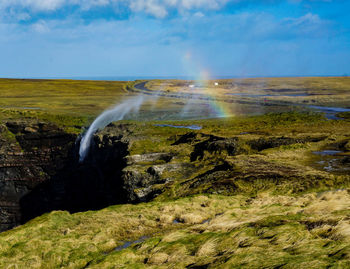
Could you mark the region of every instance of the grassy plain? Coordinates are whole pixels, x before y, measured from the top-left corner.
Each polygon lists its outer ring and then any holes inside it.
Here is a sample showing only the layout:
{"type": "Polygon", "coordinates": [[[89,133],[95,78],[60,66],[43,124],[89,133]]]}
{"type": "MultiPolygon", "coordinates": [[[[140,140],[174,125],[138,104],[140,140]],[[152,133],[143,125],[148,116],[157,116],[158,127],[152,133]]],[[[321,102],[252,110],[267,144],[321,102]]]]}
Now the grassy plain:
{"type": "Polygon", "coordinates": [[[331,106],[349,106],[350,92],[350,78],[346,77],[306,77],[282,78],[258,78],[236,79],[224,79],[214,80],[207,82],[186,81],[174,80],[170,81],[154,80],[147,83],[147,87],[151,89],[163,91],[169,94],[183,92],[189,94],[203,93],[215,96],[222,101],[226,102],[243,101],[249,101],[265,99],[266,101],[275,102],[318,105],[331,106]]]}
{"type": "Polygon", "coordinates": [[[266,78],[218,80],[219,85],[215,87],[213,80],[192,88],[188,87],[196,82],[177,80],[159,80],[145,81],[146,90],[141,90],[133,87],[143,81],[124,82],[106,81],[45,80],[0,79],[0,109],[8,111],[25,112],[29,111],[33,114],[37,113],[39,118],[42,114],[64,115],[90,118],[90,121],[104,110],[121,101],[131,96],[142,95],[148,98],[142,107],[137,119],[144,120],[154,119],[161,120],[177,120],[185,118],[193,119],[200,118],[212,118],[217,116],[212,107],[219,107],[226,110],[226,116],[249,115],[256,115],[274,112],[303,111],[310,111],[309,105],[319,105],[349,108],[350,92],[350,78],[314,77],[316,78],[266,78]]]}
{"type": "MultiPolygon", "coordinates": [[[[322,114],[294,112],[232,117],[219,119],[179,120],[175,115],[188,100],[163,96],[158,98],[156,104],[149,103],[141,109],[144,121],[123,121],[131,126],[134,138],[130,146],[130,155],[165,152],[171,152],[175,157],[168,163],[137,165],[138,169],[148,170],[150,166],[182,167],[164,172],[161,176],[170,181],[161,187],[163,192],[150,203],[115,205],[99,211],[91,211],[72,214],[62,211],[48,213],[12,230],[0,234],[0,268],[7,268],[350,268],[350,174],[348,170],[337,172],[318,166],[319,156],[312,153],[326,149],[342,151],[345,156],[340,156],[344,168],[350,167],[350,161],[346,156],[350,151],[350,123],[347,113],[342,114],[343,120],[327,120],[322,114]],[[197,145],[207,140],[210,136],[223,138],[239,149],[234,155],[225,149],[210,151],[210,146],[204,150],[202,158],[190,159],[197,145]],[[193,130],[154,126],[159,124],[200,125],[202,130],[193,130]],[[194,138],[185,143],[176,143],[187,136],[194,138]],[[169,113],[173,115],[173,119],[166,118],[169,113]]],[[[133,87],[131,82],[100,82],[0,80],[1,120],[30,117],[53,122],[73,132],[79,132],[81,127],[87,125],[101,111],[127,95],[134,96],[141,92],[130,92],[126,86],[133,87]],[[23,109],[28,106],[42,109],[23,109]]],[[[265,89],[289,89],[313,92],[313,96],[302,96],[307,100],[316,99],[311,103],[348,107],[349,78],[298,78],[286,79],[271,79],[226,80],[219,82],[223,89],[232,91],[232,83],[239,83],[248,90],[257,91],[262,84],[265,89]],[[333,95],[323,97],[324,91],[333,95]]],[[[161,83],[163,93],[179,92],[186,82],[172,81],[165,85],[164,81],[150,81],[146,86],[156,90],[161,83]]],[[[260,98],[241,97],[248,100],[244,106],[254,106],[260,102],[260,98]]],[[[200,103],[206,100],[196,100],[200,103]]]]}
{"type": "Polygon", "coordinates": [[[128,82],[90,81],[58,80],[30,80],[8,79],[0,79],[0,107],[6,109],[31,110],[37,110],[55,113],[86,115],[96,115],[106,108],[119,101],[127,95],[125,88],[128,82]]]}

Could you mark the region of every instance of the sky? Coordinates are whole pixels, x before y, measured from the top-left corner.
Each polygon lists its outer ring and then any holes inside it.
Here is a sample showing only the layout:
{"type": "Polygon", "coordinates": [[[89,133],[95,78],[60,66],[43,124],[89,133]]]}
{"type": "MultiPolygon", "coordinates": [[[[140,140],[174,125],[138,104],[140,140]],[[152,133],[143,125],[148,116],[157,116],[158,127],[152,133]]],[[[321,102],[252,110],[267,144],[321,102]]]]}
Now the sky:
{"type": "Polygon", "coordinates": [[[350,75],[350,1],[346,0],[162,0],[0,0],[0,77],[16,77],[20,78],[37,77],[174,77],[179,76],[194,77],[206,74],[207,77],[334,76],[350,75]]]}

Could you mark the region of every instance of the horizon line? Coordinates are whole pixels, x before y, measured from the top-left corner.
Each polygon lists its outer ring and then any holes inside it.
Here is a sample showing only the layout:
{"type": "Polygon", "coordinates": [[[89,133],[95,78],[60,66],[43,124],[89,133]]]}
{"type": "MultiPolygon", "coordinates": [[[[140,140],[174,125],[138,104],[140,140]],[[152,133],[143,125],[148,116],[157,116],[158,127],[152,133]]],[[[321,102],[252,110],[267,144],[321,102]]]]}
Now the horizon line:
{"type": "MultiPolygon", "coordinates": [[[[24,76],[22,77],[18,76],[4,77],[0,77],[0,79],[20,79],[27,80],[25,79],[46,80],[86,80],[107,81],[125,81],[148,80],[168,80],[172,79],[177,80],[175,79],[182,80],[198,80],[193,76],[175,76],[177,75],[169,76],[150,76],[146,75],[142,76],[134,76],[128,75],[130,76],[56,76],[58,77],[52,76],[27,76],[29,77],[24,76]]],[[[292,75],[270,76],[244,76],[224,75],[212,76],[207,80],[224,79],[240,79],[263,78],[301,78],[324,77],[335,77],[344,78],[349,76],[345,74],[343,75],[292,75]]]]}

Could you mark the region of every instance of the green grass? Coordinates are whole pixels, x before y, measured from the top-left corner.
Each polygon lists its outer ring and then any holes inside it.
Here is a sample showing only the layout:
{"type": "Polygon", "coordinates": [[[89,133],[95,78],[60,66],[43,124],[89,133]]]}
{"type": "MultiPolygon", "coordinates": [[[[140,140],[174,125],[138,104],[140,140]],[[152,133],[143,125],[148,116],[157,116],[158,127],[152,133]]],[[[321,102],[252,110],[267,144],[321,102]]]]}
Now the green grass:
{"type": "MultiPolygon", "coordinates": [[[[138,117],[139,120],[161,119],[181,119],[184,107],[190,102],[190,113],[184,117],[195,118],[204,118],[214,116],[207,108],[220,107],[228,111],[234,116],[282,112],[297,110],[309,110],[303,105],[327,105],[344,107],[348,106],[350,79],[346,78],[265,78],[261,79],[231,80],[220,80],[220,88],[213,88],[210,83],[208,87],[200,90],[196,90],[195,94],[199,93],[205,98],[210,97],[215,101],[201,100],[191,100],[170,95],[179,92],[189,93],[187,87],[188,82],[184,81],[162,80],[152,80],[145,85],[151,90],[159,90],[164,91],[164,97],[155,97],[144,104],[138,117]],[[281,96],[269,98],[267,104],[259,97],[230,96],[226,94],[237,91],[264,94],[280,94],[281,96]],[[293,97],[283,96],[285,89],[294,93],[300,90],[306,91],[311,96],[293,97]]],[[[50,114],[61,114],[74,116],[95,117],[105,109],[128,97],[143,94],[137,91],[132,92],[127,89],[133,89],[134,84],[140,82],[94,81],[58,80],[34,80],[0,79],[0,108],[5,109],[23,111],[34,111],[38,110],[50,114]]]]}
{"type": "Polygon", "coordinates": [[[8,79],[0,79],[0,107],[10,109],[27,110],[24,108],[29,108],[29,110],[40,110],[51,113],[85,115],[94,115],[98,114],[106,108],[117,102],[127,94],[125,87],[131,82],[97,81],[54,80],[30,80],[8,79]]]}
{"type": "Polygon", "coordinates": [[[321,114],[291,112],[247,117],[236,117],[224,119],[214,119],[191,121],[154,121],[146,122],[124,121],[120,124],[128,124],[132,135],[129,151],[131,155],[162,152],[174,154],[174,158],[167,164],[163,162],[152,163],[144,162],[129,165],[128,170],[147,174],[148,168],[158,165],[171,168],[161,173],[160,177],[165,181],[170,179],[171,183],[153,187],[163,193],[157,197],[157,201],[165,201],[191,195],[206,193],[217,193],[229,195],[246,194],[254,197],[262,192],[269,192],[275,195],[286,194],[295,196],[313,191],[325,191],[329,189],[344,188],[349,188],[350,178],[346,171],[340,174],[334,174],[321,169],[316,164],[318,157],[311,152],[349,141],[350,134],[350,123],[342,121],[327,121],[321,114]],[[194,149],[194,144],[209,138],[204,135],[214,135],[226,138],[234,137],[238,139],[236,144],[244,150],[236,156],[229,156],[228,151],[212,152],[204,151],[204,158],[191,161],[190,156],[194,149]],[[254,150],[250,145],[252,141],[262,139],[267,141],[284,137],[298,139],[298,142],[287,145],[277,146],[260,151],[254,150]],[[158,127],[153,125],[159,123],[185,125],[197,124],[203,126],[202,130],[195,131],[168,127],[158,127]],[[196,142],[173,145],[183,134],[192,133],[197,135],[196,142]],[[228,171],[221,171],[211,176],[205,176],[209,172],[225,162],[232,166],[228,171]],[[318,140],[318,142],[307,142],[310,138],[318,140]],[[179,168],[171,170],[174,166],[179,168]]]}
{"type": "Polygon", "coordinates": [[[286,196],[261,195],[252,199],[244,196],[220,196],[216,195],[191,197],[169,202],[151,202],[147,204],[113,206],[100,211],[71,214],[64,212],[54,212],[47,214],[11,231],[0,234],[0,267],[12,266],[20,268],[81,268],[85,266],[89,268],[144,268],[184,268],[190,265],[208,265],[213,268],[232,268],[239,267],[246,268],[277,267],[284,264],[286,268],[344,268],[349,265],[349,237],[347,232],[350,227],[347,221],[338,215],[339,210],[347,208],[350,197],[346,191],[315,195],[316,192],[294,198],[286,196]],[[148,237],[120,251],[114,251],[116,247],[125,244],[122,242],[137,240],[146,234],[148,237]],[[173,224],[174,218],[183,219],[184,223],[173,224]]]}
{"type": "Polygon", "coordinates": [[[341,112],[343,113],[338,113],[337,116],[346,120],[350,120],[350,112],[341,112]]]}
{"type": "MultiPolygon", "coordinates": [[[[163,161],[131,164],[128,168],[144,173],[153,165],[180,165],[177,169],[163,172],[160,177],[165,180],[170,179],[169,183],[154,185],[163,192],[150,203],[116,205],[97,211],[90,211],[73,214],[62,211],[48,213],[12,230],[0,234],[0,268],[189,268],[193,267],[226,268],[348,268],[350,257],[350,225],[348,220],[350,199],[349,174],[335,174],[313,166],[316,160],[312,152],[344,144],[342,151],[350,151],[350,122],[346,120],[338,121],[327,121],[321,114],[292,112],[282,113],[268,113],[246,117],[241,116],[219,119],[185,120],[153,120],[167,118],[169,113],[176,119],[176,111],[181,110],[183,99],[159,98],[157,105],[147,104],[141,110],[140,120],[125,120],[120,124],[127,124],[130,132],[130,155],[163,152],[172,153],[174,157],[168,164],[163,161]],[[208,134],[228,138],[236,137],[238,146],[245,150],[231,157],[227,151],[213,152],[205,151],[202,160],[191,161],[189,156],[194,151],[194,144],[208,140],[208,134]],[[259,151],[253,148],[251,142],[260,139],[271,140],[283,137],[303,139],[322,137],[318,142],[301,142],[269,148],[259,151]],[[199,125],[203,127],[200,131],[153,126],[160,123],[179,125],[199,125]],[[176,145],[172,144],[190,131],[197,134],[195,142],[176,145]],[[205,176],[208,172],[226,162],[232,168],[205,176]],[[120,251],[115,251],[116,247],[140,238],[144,239],[120,251]]],[[[133,82],[114,82],[51,80],[5,80],[0,80],[0,119],[3,123],[9,120],[34,120],[52,122],[69,132],[80,133],[82,127],[89,125],[97,114],[119,100],[133,94],[126,92],[126,86],[132,87],[133,82]],[[42,109],[23,109],[23,107],[38,107],[42,109]]],[[[264,88],[277,90],[286,87],[294,89],[310,89],[319,96],[313,96],[317,103],[345,105],[341,98],[347,95],[349,78],[278,78],[274,79],[247,79],[241,86],[247,90],[257,90],[265,81],[264,88]],[[335,94],[331,97],[321,95],[329,90],[335,94]]],[[[16,137],[5,128],[0,135],[5,143],[16,143],[16,137]]],[[[183,81],[171,81],[165,90],[170,92],[183,85],[183,81]]],[[[231,80],[219,81],[225,90],[229,90],[231,80]]],[[[148,85],[156,87],[161,81],[151,81],[148,85]]]]}
{"type": "MultiPolygon", "coordinates": [[[[253,105],[256,101],[265,102],[272,104],[285,103],[287,102],[297,104],[335,106],[345,107],[349,105],[348,101],[350,97],[349,89],[350,85],[350,78],[346,77],[286,77],[282,78],[259,78],[233,79],[215,80],[220,86],[214,86],[214,81],[208,81],[207,85],[203,88],[199,88],[195,89],[194,93],[202,93],[216,96],[222,102],[235,103],[243,100],[245,104],[242,106],[237,105],[232,111],[239,114],[241,110],[249,110],[243,106],[253,105]],[[243,93],[255,95],[268,95],[259,97],[230,95],[230,93],[243,93]],[[299,93],[306,94],[306,96],[298,96],[299,93]]],[[[166,93],[176,93],[178,92],[193,93],[193,88],[188,87],[189,84],[193,84],[196,82],[191,82],[179,80],[170,80],[166,81],[160,80],[154,80],[147,83],[148,88],[162,91],[166,93]]],[[[267,107],[261,108],[260,106],[260,110],[268,110],[272,108],[267,107]]]]}
{"type": "Polygon", "coordinates": [[[32,120],[48,122],[53,123],[70,133],[80,134],[82,130],[82,127],[87,126],[91,122],[92,122],[94,118],[90,116],[83,116],[64,114],[58,114],[60,113],[54,114],[53,112],[49,113],[40,111],[20,110],[6,109],[2,109],[0,112],[0,121],[4,122],[14,120],[14,121],[19,120],[32,120]]]}

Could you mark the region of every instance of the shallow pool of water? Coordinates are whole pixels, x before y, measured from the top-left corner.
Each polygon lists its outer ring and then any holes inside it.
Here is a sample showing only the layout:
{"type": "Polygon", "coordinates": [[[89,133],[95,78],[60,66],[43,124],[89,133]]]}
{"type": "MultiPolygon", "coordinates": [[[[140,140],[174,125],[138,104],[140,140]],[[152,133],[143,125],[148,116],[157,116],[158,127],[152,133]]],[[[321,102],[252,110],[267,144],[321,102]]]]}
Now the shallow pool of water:
{"type": "Polygon", "coordinates": [[[350,112],[350,109],[346,108],[336,107],[331,107],[319,106],[315,106],[311,105],[308,107],[319,110],[326,112],[334,112],[338,113],[343,112],[350,112]]]}
{"type": "Polygon", "coordinates": [[[134,241],[128,241],[124,242],[124,244],[115,248],[114,251],[120,251],[127,248],[132,245],[134,244],[141,243],[148,239],[150,237],[148,236],[144,236],[134,241]]]}
{"type": "Polygon", "coordinates": [[[350,109],[348,108],[335,107],[317,106],[316,106],[311,105],[307,107],[320,111],[318,112],[324,112],[327,119],[334,120],[340,120],[341,118],[336,116],[337,113],[346,112],[350,112],[350,109]]]}
{"type": "Polygon", "coordinates": [[[326,149],[328,150],[318,151],[313,152],[312,151],[313,155],[312,159],[313,161],[311,165],[316,168],[319,169],[324,170],[328,172],[340,174],[346,174],[350,172],[350,155],[347,154],[342,151],[330,149],[326,149]]]}
{"type": "Polygon", "coordinates": [[[342,151],[334,150],[324,150],[322,151],[317,151],[313,152],[314,154],[319,155],[324,155],[322,156],[327,155],[335,155],[341,153],[342,153],[342,151]]]}
{"type": "Polygon", "coordinates": [[[153,126],[162,127],[166,127],[177,128],[181,128],[193,130],[201,130],[202,128],[201,126],[195,125],[190,125],[186,126],[180,125],[162,124],[156,124],[153,126]]]}
{"type": "Polygon", "coordinates": [[[253,97],[251,98],[260,97],[305,97],[310,95],[306,93],[300,93],[282,94],[259,94],[241,93],[226,93],[226,95],[238,96],[253,97]]]}

